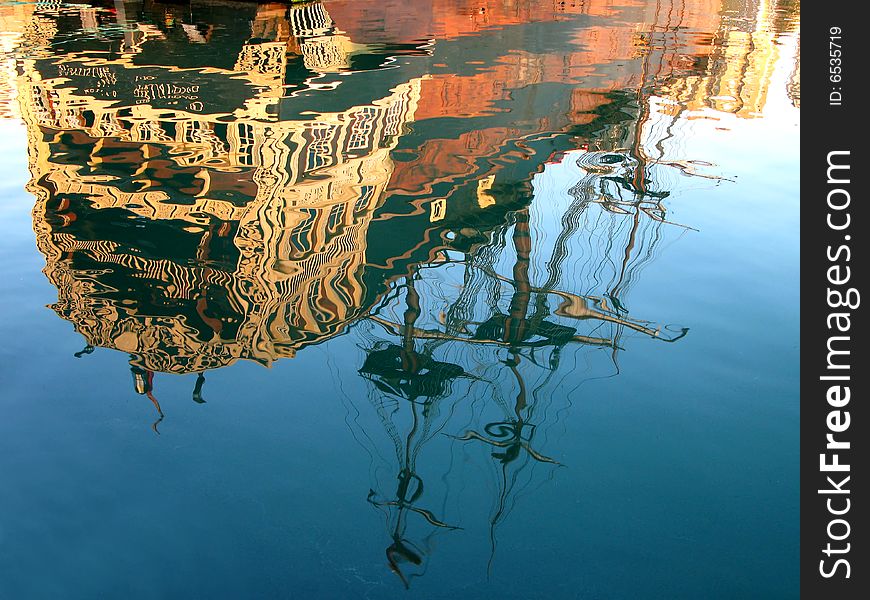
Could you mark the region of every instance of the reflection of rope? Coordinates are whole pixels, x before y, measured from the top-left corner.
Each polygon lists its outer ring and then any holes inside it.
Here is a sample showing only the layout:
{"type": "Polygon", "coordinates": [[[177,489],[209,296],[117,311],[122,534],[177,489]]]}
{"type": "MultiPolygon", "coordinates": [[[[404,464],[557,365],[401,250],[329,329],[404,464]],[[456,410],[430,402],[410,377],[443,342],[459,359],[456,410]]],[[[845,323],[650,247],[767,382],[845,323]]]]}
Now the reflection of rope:
{"type": "Polygon", "coordinates": [[[193,401],[201,404],[206,402],[202,396],[202,389],[205,382],[205,378],[203,373],[197,374],[197,378],[192,395],[193,401]]]}
{"type": "Polygon", "coordinates": [[[148,399],[150,400],[157,410],[159,417],[152,425],[153,431],[159,435],[159,432],[157,428],[158,424],[164,419],[164,414],[157,399],[153,394],[153,383],[154,371],[147,371],[147,387],[145,393],[148,399]]]}

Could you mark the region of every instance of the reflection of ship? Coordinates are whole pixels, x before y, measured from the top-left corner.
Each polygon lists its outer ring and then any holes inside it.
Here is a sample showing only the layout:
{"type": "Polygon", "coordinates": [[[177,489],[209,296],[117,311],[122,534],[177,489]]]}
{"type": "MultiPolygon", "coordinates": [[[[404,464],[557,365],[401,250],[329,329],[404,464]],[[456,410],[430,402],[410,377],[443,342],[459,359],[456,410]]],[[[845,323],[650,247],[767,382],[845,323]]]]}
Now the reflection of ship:
{"type": "MultiPolygon", "coordinates": [[[[458,229],[444,252],[395,287],[368,322],[403,341],[399,346],[370,333],[360,334],[369,348],[360,374],[373,383],[369,398],[397,450],[398,488],[392,499],[372,489],[368,501],[389,512],[391,545],[387,550],[388,565],[406,584],[424,571],[431,537],[440,530],[458,528],[445,516],[419,508],[425,486],[415,467],[434,431],[445,433],[458,442],[470,442],[486,447],[495,465],[496,492],[490,517],[491,567],[496,551],[496,529],[509,515],[519,495],[532,479],[536,465],[559,465],[537,445],[551,424],[550,407],[561,394],[558,385],[563,354],[589,353],[607,350],[615,367],[625,331],[672,343],[687,334],[687,328],[658,325],[628,316],[627,295],[645,265],[651,260],[662,237],[661,228],[669,225],[663,201],[670,194],[653,180],[668,169],[688,174],[690,166],[674,162],[652,165],[643,145],[655,145],[646,126],[650,114],[641,108],[633,121],[606,125],[594,141],[596,149],[571,150],[550,164],[573,163],[578,179],[558,196],[569,202],[554,215],[559,227],[543,227],[540,221],[554,199],[543,194],[542,178],[520,178],[508,184],[501,176],[476,180],[473,196],[480,205],[513,207],[496,226],[458,229]],[[453,407],[458,403],[484,406],[471,427],[452,422],[453,407]],[[456,295],[429,294],[429,302],[444,303],[437,317],[421,308],[419,287],[435,290],[459,289],[456,295]],[[564,263],[571,254],[581,255],[586,266],[566,281],[564,263]],[[471,382],[465,395],[452,393],[447,383],[461,377],[471,382]],[[586,248],[580,232],[594,238],[600,231],[607,244],[586,248]],[[410,411],[405,438],[400,437],[399,414],[410,411]],[[413,529],[407,517],[415,513],[424,517],[413,529]],[[532,272],[546,273],[546,280],[537,285],[532,272]],[[562,287],[567,285],[589,291],[583,295],[562,287]],[[459,267],[462,276],[446,272],[459,267]],[[405,309],[401,311],[400,298],[404,292],[405,309]]],[[[429,486],[427,501],[438,497],[429,486]]]]}
{"type": "MultiPolygon", "coordinates": [[[[373,343],[360,374],[371,380],[376,371],[371,363],[386,362],[381,377],[392,374],[391,385],[377,378],[371,400],[398,450],[399,486],[394,499],[374,504],[395,509],[390,527],[393,544],[387,550],[388,563],[406,584],[423,569],[429,538],[440,529],[457,527],[445,515],[423,512],[432,531],[413,544],[404,516],[423,495],[423,481],[407,464],[418,459],[432,430],[447,433],[458,442],[475,443],[487,448],[495,465],[496,492],[490,517],[491,565],[496,551],[496,528],[509,516],[518,496],[532,480],[536,465],[559,465],[537,445],[547,443],[546,429],[553,424],[551,406],[559,396],[560,362],[571,345],[577,353],[608,349],[618,373],[617,356],[625,331],[672,343],[685,335],[687,328],[664,327],[628,316],[628,293],[644,266],[651,261],[662,238],[661,227],[670,226],[663,201],[670,193],[656,176],[694,175],[695,163],[650,158],[647,148],[660,148],[659,135],[673,135],[654,126],[648,106],[650,88],[642,78],[634,122],[607,125],[583,152],[573,151],[558,159],[575,161],[580,178],[562,194],[571,199],[557,219],[562,229],[546,244],[532,236],[549,228],[532,228],[532,211],[552,197],[528,205],[535,183],[521,177],[508,184],[499,177],[477,178],[474,194],[480,206],[498,205],[513,208],[498,226],[458,228],[445,253],[414,273],[426,273],[395,287],[396,303],[403,290],[407,307],[399,320],[382,316],[387,307],[368,319],[389,334],[403,338],[401,347],[381,340],[373,343]],[[414,387],[415,378],[436,377],[443,371],[475,381],[461,401],[484,406],[472,427],[451,425],[452,410],[445,416],[424,403],[422,434],[413,401],[406,405],[413,415],[404,447],[395,422],[402,408],[388,399],[414,387]],[[431,290],[459,289],[456,299],[436,298],[448,303],[437,318],[422,318],[417,287],[424,284],[431,290]],[[572,285],[597,293],[578,294],[564,289],[564,260],[575,253],[581,255],[589,270],[575,271],[572,285]],[[590,236],[606,230],[607,245],[578,252],[578,231],[590,236]],[[496,264],[504,253],[514,256],[509,275],[500,275],[496,264]],[[532,275],[533,261],[547,276],[544,282],[535,286],[532,275]],[[462,265],[462,277],[438,275],[450,267],[462,265]],[[509,232],[513,253],[506,253],[509,232]],[[422,341],[423,353],[414,348],[422,341]],[[401,453],[413,447],[413,455],[401,453]]],[[[439,405],[450,407],[461,399],[446,397],[440,381],[430,388],[439,405]]],[[[643,75],[658,76],[645,59],[643,75]]],[[[369,500],[380,495],[371,490],[369,500]]]]}
{"type": "MultiPolygon", "coordinates": [[[[536,436],[548,426],[548,407],[560,393],[552,384],[563,373],[562,353],[609,351],[615,364],[624,330],[672,343],[686,334],[687,329],[657,326],[628,316],[623,305],[630,286],[645,263],[632,258],[634,250],[649,255],[659,239],[658,230],[665,222],[645,213],[643,226],[629,230],[619,246],[619,235],[611,240],[614,244],[585,257],[604,292],[621,284],[620,295],[581,296],[559,288],[565,283],[561,263],[580,231],[597,222],[601,228],[632,219],[614,197],[574,198],[561,218],[563,228],[549,245],[552,253],[545,259],[531,224],[534,205],[516,211],[486,240],[465,251],[448,250],[444,257],[415,270],[413,276],[398,281],[360,335],[369,349],[359,373],[372,384],[368,397],[396,450],[398,486],[394,494],[384,493],[393,480],[379,481],[369,493],[369,501],[388,515],[391,544],[387,550],[387,562],[405,585],[424,572],[432,535],[459,525],[421,505],[434,502],[442,491],[425,485],[418,467],[425,445],[440,431],[456,440],[486,445],[497,466],[497,493],[490,521],[493,556],[496,547],[495,530],[506,518],[525,480],[537,464],[559,464],[536,447],[536,436]],[[458,403],[485,407],[475,420],[482,425],[457,430],[452,417],[458,403]],[[547,280],[538,286],[532,278],[533,257],[537,252],[536,266],[548,265],[547,280]],[[455,297],[427,294],[428,306],[421,304],[420,288],[433,291],[460,288],[455,297]],[[467,380],[467,392],[456,393],[452,382],[467,380]],[[498,274],[509,265],[510,275],[498,274]],[[603,275],[612,268],[609,282],[603,275]]],[[[643,204],[647,194],[636,190],[634,201],[643,204]]],[[[585,287],[593,282],[571,281],[585,287]]]]}
{"type": "Polygon", "coordinates": [[[177,135],[162,144],[155,121],[116,121],[129,137],[102,138],[80,131],[66,132],[41,124],[32,142],[35,161],[64,155],[82,158],[58,169],[35,164],[34,171],[46,173],[30,186],[39,199],[34,213],[41,251],[50,258],[47,274],[60,289],[58,312],[76,322],[92,345],[113,347],[140,355],[146,368],[182,372],[219,366],[240,357],[268,362],[329,334],[351,318],[364,300],[359,273],[365,254],[365,227],[379,201],[390,172],[389,151],[397,130],[413,113],[415,90],[413,82],[373,105],[338,115],[321,115],[312,121],[271,124],[237,122],[223,127],[224,139],[187,136],[195,142],[185,145],[185,121],[175,122],[177,135]],[[202,169],[202,153],[218,146],[227,167],[202,169]],[[162,359],[152,353],[165,344],[190,351],[162,359]],[[92,273],[97,264],[111,265],[112,273],[92,273]],[[111,236],[86,242],[100,228],[111,236]],[[186,146],[180,167],[172,154],[186,146]],[[97,319],[85,316],[96,309],[102,315],[97,319]],[[293,315],[280,314],[289,305],[294,307],[293,315]],[[308,173],[318,172],[318,179],[302,179],[308,173]],[[107,309],[116,311],[116,318],[108,319],[107,309]]]}

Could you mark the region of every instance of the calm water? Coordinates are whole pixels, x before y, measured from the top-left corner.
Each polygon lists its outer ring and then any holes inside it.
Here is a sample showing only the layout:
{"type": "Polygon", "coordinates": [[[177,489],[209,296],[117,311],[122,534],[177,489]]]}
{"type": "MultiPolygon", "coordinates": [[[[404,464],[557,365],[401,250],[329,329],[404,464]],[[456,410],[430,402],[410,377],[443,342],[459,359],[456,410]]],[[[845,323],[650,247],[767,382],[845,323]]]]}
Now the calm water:
{"type": "Polygon", "coordinates": [[[290,5],[223,1],[48,2],[0,2],[0,111],[2,411],[0,422],[0,598],[790,598],[798,592],[798,238],[799,2],[766,0],[339,0],[290,5]]]}

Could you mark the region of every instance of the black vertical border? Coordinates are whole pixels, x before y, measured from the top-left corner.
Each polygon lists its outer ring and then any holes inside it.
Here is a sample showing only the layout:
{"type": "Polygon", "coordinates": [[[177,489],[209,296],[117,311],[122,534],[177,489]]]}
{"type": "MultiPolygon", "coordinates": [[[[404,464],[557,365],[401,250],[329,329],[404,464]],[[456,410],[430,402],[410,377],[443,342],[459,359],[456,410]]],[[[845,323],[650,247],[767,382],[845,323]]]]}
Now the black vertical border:
{"type": "MultiPolygon", "coordinates": [[[[827,291],[854,288],[860,292],[870,291],[864,284],[870,269],[864,236],[870,234],[866,192],[861,180],[868,169],[865,137],[870,128],[860,114],[864,103],[862,79],[866,72],[868,30],[860,18],[864,2],[808,2],[803,3],[801,33],[803,90],[801,112],[801,468],[801,527],[800,570],[802,598],[835,600],[870,597],[867,582],[870,565],[866,548],[870,541],[864,528],[866,509],[867,474],[866,463],[868,427],[865,407],[870,366],[865,350],[868,343],[864,303],[870,301],[868,294],[857,308],[831,308],[827,291]],[[829,413],[836,410],[849,411],[849,426],[844,432],[834,433],[835,439],[851,443],[849,450],[826,450],[829,413]],[[837,362],[850,365],[849,369],[828,370],[828,342],[830,336],[848,336],[849,340],[836,340],[835,347],[850,351],[849,356],[839,355],[837,362]],[[828,404],[827,393],[831,384],[849,385],[851,395],[848,404],[838,408],[828,404]],[[839,455],[839,462],[850,466],[849,472],[822,472],[819,461],[822,453],[839,455]],[[839,211],[829,209],[828,194],[836,188],[848,191],[849,207],[839,211]],[[829,330],[828,318],[831,313],[849,312],[849,332],[829,330]],[[849,183],[828,183],[829,152],[849,151],[832,157],[838,164],[849,164],[851,169],[831,172],[834,179],[849,179],[849,183]],[[849,266],[850,281],[839,286],[829,283],[829,267],[841,265],[832,275],[843,278],[849,266]],[[830,571],[839,557],[849,561],[849,576],[841,563],[832,577],[824,578],[821,569],[830,571]],[[830,529],[837,538],[848,531],[848,537],[840,541],[829,539],[828,525],[839,517],[850,524],[834,523],[830,529]],[[849,214],[850,227],[837,232],[828,225],[829,212],[834,223],[840,226],[849,214]],[[831,487],[827,475],[849,493],[819,493],[831,487]],[[836,56],[832,28],[839,28],[841,56],[836,56]],[[849,375],[849,381],[821,380],[824,375],[849,375]],[[834,510],[844,510],[849,499],[849,511],[839,516],[829,513],[828,499],[834,510]],[[832,81],[834,66],[841,66],[842,81],[832,81]],[[825,554],[828,542],[834,550],[848,548],[849,552],[825,554]],[[831,92],[842,93],[840,105],[831,102],[831,92]],[[844,476],[850,477],[847,483],[841,484],[844,476]]],[[[834,204],[844,204],[847,196],[838,191],[833,194],[834,204]]],[[[845,414],[832,416],[834,427],[842,427],[845,414]]]]}

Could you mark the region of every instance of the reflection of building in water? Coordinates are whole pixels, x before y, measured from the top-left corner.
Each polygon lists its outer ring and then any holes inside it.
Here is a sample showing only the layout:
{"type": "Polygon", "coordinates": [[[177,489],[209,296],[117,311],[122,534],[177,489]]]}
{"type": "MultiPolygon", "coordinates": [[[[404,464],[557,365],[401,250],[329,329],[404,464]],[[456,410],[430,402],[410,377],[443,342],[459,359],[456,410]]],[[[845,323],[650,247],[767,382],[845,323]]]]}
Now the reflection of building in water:
{"type": "MultiPolygon", "coordinates": [[[[266,363],[332,335],[368,310],[390,281],[437,257],[446,248],[471,251],[531,202],[534,173],[584,142],[601,153],[632,146],[641,175],[652,170],[637,141],[643,128],[624,123],[633,112],[645,112],[649,97],[634,99],[632,91],[705,74],[714,45],[690,32],[718,27],[719,11],[662,11],[677,20],[657,24],[648,2],[633,0],[616,9],[608,2],[575,3],[487,2],[480,5],[458,0],[448,6],[436,3],[404,30],[396,20],[373,28],[388,3],[334,2],[295,6],[193,2],[187,7],[151,2],[125,2],[113,14],[91,8],[55,9],[37,17],[65,35],[71,26],[96,32],[82,39],[72,36],[62,49],[42,44],[21,61],[21,104],[29,127],[39,243],[49,260],[46,272],[61,290],[57,312],[76,323],[91,344],[127,351],[146,368],[186,373],[229,363],[243,356],[266,363]],[[418,52],[399,68],[376,71],[390,56],[431,41],[438,34],[437,58],[418,52]],[[563,21],[566,11],[592,18],[620,17],[605,29],[596,20],[579,26],[563,21]],[[546,47],[553,30],[571,41],[562,52],[546,47]],[[466,35],[482,28],[495,38],[486,48],[466,35]],[[366,71],[346,78],[333,71],[366,71]],[[536,27],[532,36],[517,23],[536,27]]],[[[609,210],[664,216],[638,174],[633,176],[647,200],[610,203],[609,210]]],[[[617,176],[595,180],[617,187],[617,176]]]]}
{"type": "Polygon", "coordinates": [[[355,51],[364,47],[353,43],[350,38],[338,29],[321,3],[317,2],[304,5],[289,12],[296,45],[303,58],[304,67],[316,72],[328,72],[350,68],[350,57],[355,51]]]}
{"type": "MultiPolygon", "coordinates": [[[[113,51],[94,50],[90,37],[56,55],[46,50],[22,61],[21,104],[29,127],[33,178],[30,188],[39,197],[34,213],[40,248],[48,258],[47,275],[60,289],[57,312],[77,325],[91,346],[104,346],[128,352],[146,369],[178,372],[199,371],[247,357],[266,363],[333,334],[366,310],[372,292],[361,279],[367,260],[367,228],[390,182],[403,189],[390,156],[406,123],[415,118],[425,77],[415,77],[386,89],[382,98],[333,112],[279,119],[285,82],[293,77],[287,62],[297,48],[303,71],[346,65],[355,46],[343,38],[320,3],[294,7],[258,6],[246,33],[195,21],[176,27],[183,15],[170,5],[148,23],[136,21],[133,1],[114,14],[124,31],[113,51]],[[212,45],[231,32],[221,56],[188,57],[181,49],[212,45]],[[236,58],[226,60],[226,48],[236,48],[236,58]]],[[[83,27],[105,30],[105,13],[75,9],[83,27]]],[[[450,212],[444,198],[434,200],[419,234],[450,212]]],[[[421,246],[418,238],[401,241],[428,257],[432,243],[421,246]]],[[[498,150],[498,140],[474,153],[484,157],[498,150]]],[[[500,127],[500,139],[522,135],[516,130],[500,127]]],[[[380,249],[388,265],[394,253],[380,249]]],[[[70,16],[58,9],[48,16],[70,16]]]]}
{"type": "Polygon", "coordinates": [[[704,164],[665,157],[663,141],[673,134],[667,108],[678,103],[690,108],[706,94],[737,94],[738,103],[713,106],[749,115],[762,104],[775,48],[763,27],[734,33],[718,0],[703,0],[687,11],[679,2],[576,2],[407,0],[426,9],[408,21],[408,9],[385,16],[399,2],[338,1],[295,7],[216,2],[207,14],[160,3],[119,2],[115,14],[82,7],[41,16],[46,43],[72,13],[92,36],[59,49],[39,47],[20,62],[20,106],[28,127],[36,240],[47,261],[45,274],[58,289],[57,314],[72,322],[88,343],[80,356],[100,346],[130,353],[136,390],[155,402],[153,372],[200,373],[192,397],[202,401],[203,371],[246,358],[266,364],[340,333],[352,321],[365,353],[358,370],[392,446],[386,480],[375,478],[367,500],[388,515],[387,563],[405,581],[425,569],[431,532],[456,528],[451,515],[438,504],[438,482],[427,474],[425,448],[442,432],[454,447],[478,447],[494,474],[491,540],[535,470],[555,464],[557,452],[548,436],[569,391],[560,386],[570,364],[573,380],[618,370],[618,356],[633,336],[673,343],[687,331],[641,319],[631,312],[630,290],[672,229],[664,205],[672,179],[704,164]],[[394,68],[378,70],[393,53],[430,43],[434,35],[439,45],[394,68]],[[474,420],[451,421],[453,406],[473,403],[474,420]],[[725,49],[699,33],[720,30],[734,39],[725,49]],[[566,11],[583,15],[582,26],[563,22],[566,11]],[[487,28],[490,45],[468,36],[487,28]]]}
{"type": "Polygon", "coordinates": [[[16,48],[38,43],[39,35],[39,22],[34,17],[35,4],[23,3],[2,3],[0,7],[0,119],[19,117],[19,112],[15,82],[17,78],[16,65],[16,60],[13,53],[16,48]]]}
{"type": "Polygon", "coordinates": [[[170,138],[158,119],[114,119],[114,137],[98,137],[95,131],[67,131],[39,123],[39,117],[25,109],[25,117],[31,120],[32,191],[39,197],[34,213],[40,248],[48,259],[47,274],[61,291],[56,311],[76,323],[91,345],[113,347],[132,353],[149,369],[183,372],[215,367],[243,357],[267,363],[331,334],[362,310],[365,293],[359,274],[364,265],[366,226],[391,174],[389,151],[397,129],[412,116],[417,87],[412,82],[378,103],[336,115],[321,115],[316,121],[273,124],[240,120],[227,125],[224,138],[201,121],[173,120],[174,138],[170,138]],[[129,271],[124,298],[107,302],[97,263],[114,272],[129,271]],[[160,294],[170,313],[157,318],[136,304],[135,296],[160,294]],[[137,222],[138,234],[125,242],[93,235],[102,225],[121,235],[127,222],[137,222]],[[226,297],[216,301],[240,322],[209,317],[209,293],[219,289],[226,297]],[[187,252],[160,252],[169,226],[187,252]],[[85,152],[80,162],[60,165],[50,163],[59,156],[85,152]],[[204,162],[220,160],[236,173],[200,167],[204,162]],[[177,163],[172,155],[179,147],[186,149],[177,163]],[[164,356],[160,348],[175,348],[180,351],[164,356]],[[116,181],[121,169],[130,179],[116,181]],[[303,175],[316,172],[317,178],[303,180],[303,175]]]}
{"type": "MultiPolygon", "coordinates": [[[[137,8],[157,21],[162,17],[164,27],[179,22],[189,42],[203,44],[214,43],[220,34],[219,29],[233,20],[250,23],[250,38],[239,50],[235,70],[246,73],[251,70],[275,76],[284,75],[288,64],[300,57],[303,66],[314,74],[348,69],[355,54],[367,51],[367,45],[354,43],[335,23],[324,5],[316,0],[290,5],[286,2],[252,3],[243,1],[214,3],[207,0],[193,0],[182,7],[175,7],[170,3],[148,0],[141,2],[127,0],[127,13],[125,17],[133,34],[125,48],[135,52],[143,51],[142,43],[151,31],[161,35],[159,22],[157,27],[136,22],[137,8]]],[[[235,24],[230,29],[240,26],[235,24]]]]}
{"type": "MultiPolygon", "coordinates": [[[[367,292],[361,278],[366,256],[366,230],[393,170],[389,154],[406,122],[412,120],[421,85],[418,78],[397,86],[383,98],[336,113],[309,115],[303,120],[276,120],[268,111],[274,90],[242,84],[220,73],[136,65],[126,58],[119,60],[27,60],[20,85],[22,111],[30,129],[31,191],[39,198],[33,212],[39,247],[47,259],[46,273],[60,291],[55,311],[74,322],[89,344],[130,352],[144,369],[178,372],[201,371],[245,358],[267,363],[332,335],[365,310],[367,292]],[[224,85],[246,100],[229,111],[207,95],[224,85]]],[[[261,53],[244,44],[237,64],[245,61],[264,67],[247,76],[254,85],[274,69],[269,64],[273,45],[261,53]]]]}

